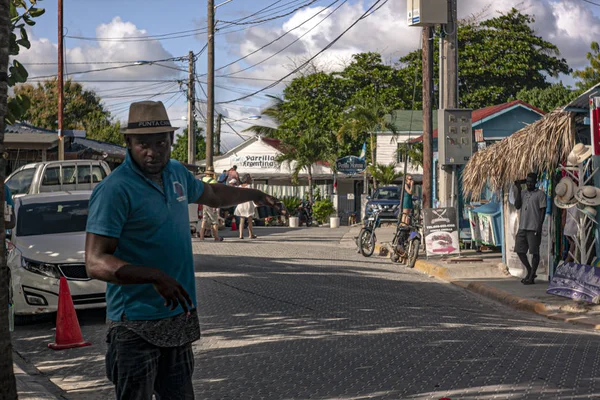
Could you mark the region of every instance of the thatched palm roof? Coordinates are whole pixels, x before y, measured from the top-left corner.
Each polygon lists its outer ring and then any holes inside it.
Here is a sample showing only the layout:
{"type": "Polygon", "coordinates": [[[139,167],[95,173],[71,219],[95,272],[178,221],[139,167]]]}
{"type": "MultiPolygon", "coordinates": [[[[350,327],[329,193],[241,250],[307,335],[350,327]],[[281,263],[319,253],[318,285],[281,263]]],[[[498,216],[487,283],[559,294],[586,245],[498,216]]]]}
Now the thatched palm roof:
{"type": "Polygon", "coordinates": [[[575,135],[574,121],[572,113],[556,110],[536,122],[525,127],[503,140],[475,153],[465,167],[463,174],[463,193],[466,198],[478,200],[487,183],[492,191],[498,191],[509,186],[514,181],[524,179],[529,172],[552,171],[565,159],[574,145],[575,135]]]}

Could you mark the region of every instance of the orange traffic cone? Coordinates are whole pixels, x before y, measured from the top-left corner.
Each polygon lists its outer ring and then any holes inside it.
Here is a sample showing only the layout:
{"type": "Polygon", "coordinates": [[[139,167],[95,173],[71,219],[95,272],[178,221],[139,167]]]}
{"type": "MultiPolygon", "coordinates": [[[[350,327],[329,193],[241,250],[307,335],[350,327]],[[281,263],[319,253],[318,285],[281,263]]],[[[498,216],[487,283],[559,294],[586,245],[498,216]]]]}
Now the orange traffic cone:
{"type": "Polygon", "coordinates": [[[233,231],[237,231],[237,227],[236,220],[237,219],[233,218],[231,224],[231,230],[233,231]]]}
{"type": "Polygon", "coordinates": [[[48,347],[54,350],[58,350],[89,346],[92,344],[83,340],[82,334],[72,299],[67,281],[65,277],[60,277],[59,295],[57,316],[55,342],[48,344],[48,347]]]}

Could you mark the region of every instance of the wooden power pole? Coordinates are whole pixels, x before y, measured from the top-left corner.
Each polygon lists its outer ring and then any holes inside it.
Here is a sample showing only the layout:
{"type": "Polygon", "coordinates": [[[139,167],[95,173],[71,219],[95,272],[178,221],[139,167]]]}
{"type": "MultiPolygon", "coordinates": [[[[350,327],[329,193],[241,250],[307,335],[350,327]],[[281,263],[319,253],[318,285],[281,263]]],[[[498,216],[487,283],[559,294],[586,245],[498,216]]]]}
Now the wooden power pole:
{"type": "Polygon", "coordinates": [[[427,26],[422,29],[422,67],[423,105],[423,189],[422,204],[423,208],[431,208],[434,195],[432,192],[433,172],[433,126],[432,111],[433,73],[433,27],[427,26]]]}
{"type": "Polygon", "coordinates": [[[206,171],[214,172],[213,159],[213,153],[214,147],[213,143],[214,127],[214,72],[215,67],[214,56],[214,47],[215,13],[214,0],[207,0],[208,8],[207,12],[208,26],[208,45],[207,49],[208,53],[207,84],[207,103],[206,126],[206,171]]]}
{"type": "Polygon", "coordinates": [[[195,164],[196,160],[196,146],[195,123],[194,115],[195,99],[194,84],[195,86],[194,75],[194,54],[191,50],[189,54],[188,89],[188,110],[187,114],[188,124],[188,157],[187,155],[188,164],[195,164]]]}
{"type": "Polygon", "coordinates": [[[57,81],[58,103],[58,135],[59,139],[58,144],[58,160],[64,160],[64,150],[65,152],[63,129],[63,111],[64,107],[63,103],[64,99],[64,80],[63,71],[64,71],[63,62],[63,0],[58,0],[58,77],[57,81]]]}

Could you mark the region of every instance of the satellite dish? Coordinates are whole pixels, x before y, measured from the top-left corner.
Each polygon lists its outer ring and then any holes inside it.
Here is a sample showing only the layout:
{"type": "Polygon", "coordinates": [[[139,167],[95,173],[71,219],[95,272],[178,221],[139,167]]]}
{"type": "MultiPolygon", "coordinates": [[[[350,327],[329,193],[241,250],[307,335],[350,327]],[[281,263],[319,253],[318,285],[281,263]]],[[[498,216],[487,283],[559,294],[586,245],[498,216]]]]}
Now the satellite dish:
{"type": "Polygon", "coordinates": [[[102,156],[104,159],[108,158],[108,156],[109,156],[107,152],[104,152],[103,151],[102,156]]]}

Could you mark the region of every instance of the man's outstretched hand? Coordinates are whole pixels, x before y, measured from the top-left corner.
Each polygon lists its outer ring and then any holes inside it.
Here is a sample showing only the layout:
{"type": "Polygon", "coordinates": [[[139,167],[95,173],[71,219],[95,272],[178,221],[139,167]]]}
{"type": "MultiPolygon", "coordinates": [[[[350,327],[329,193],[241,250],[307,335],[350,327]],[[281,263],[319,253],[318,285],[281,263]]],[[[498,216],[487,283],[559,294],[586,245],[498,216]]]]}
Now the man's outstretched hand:
{"type": "Polygon", "coordinates": [[[284,215],[286,214],[286,210],[281,206],[281,202],[276,198],[260,191],[258,197],[254,202],[258,206],[266,206],[274,208],[281,214],[284,215]]]}

